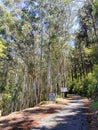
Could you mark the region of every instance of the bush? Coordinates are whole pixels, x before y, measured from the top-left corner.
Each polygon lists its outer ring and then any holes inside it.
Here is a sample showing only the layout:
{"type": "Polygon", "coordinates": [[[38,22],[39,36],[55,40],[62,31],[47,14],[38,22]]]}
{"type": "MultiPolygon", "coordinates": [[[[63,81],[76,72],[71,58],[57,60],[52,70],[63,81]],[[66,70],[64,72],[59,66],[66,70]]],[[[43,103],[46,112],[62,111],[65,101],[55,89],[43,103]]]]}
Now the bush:
{"type": "Polygon", "coordinates": [[[2,84],[0,87],[0,93],[4,92],[5,90],[5,88],[2,84]]]}
{"type": "Polygon", "coordinates": [[[74,82],[69,81],[67,82],[68,92],[69,94],[73,94],[73,89],[75,85],[74,82]]]}
{"type": "Polygon", "coordinates": [[[91,98],[94,93],[95,89],[96,83],[98,80],[98,65],[95,65],[93,68],[93,73],[88,73],[88,74],[85,78],[79,79],[74,79],[74,81],[72,81],[69,79],[68,78],[67,84],[69,93],[71,93],[78,94],[82,96],[86,96],[91,98]]]}
{"type": "Polygon", "coordinates": [[[94,65],[93,70],[93,75],[98,82],[98,65],[94,65]]]}
{"type": "Polygon", "coordinates": [[[3,115],[8,115],[11,111],[11,105],[10,107],[11,102],[11,98],[10,94],[4,94],[2,98],[2,115],[5,116],[3,115]]]}
{"type": "Polygon", "coordinates": [[[91,96],[93,93],[95,89],[96,79],[93,73],[89,73],[86,78],[82,78],[81,80],[76,79],[73,81],[69,83],[71,84],[68,84],[68,88],[69,92],[83,96],[91,97],[91,96]]]}

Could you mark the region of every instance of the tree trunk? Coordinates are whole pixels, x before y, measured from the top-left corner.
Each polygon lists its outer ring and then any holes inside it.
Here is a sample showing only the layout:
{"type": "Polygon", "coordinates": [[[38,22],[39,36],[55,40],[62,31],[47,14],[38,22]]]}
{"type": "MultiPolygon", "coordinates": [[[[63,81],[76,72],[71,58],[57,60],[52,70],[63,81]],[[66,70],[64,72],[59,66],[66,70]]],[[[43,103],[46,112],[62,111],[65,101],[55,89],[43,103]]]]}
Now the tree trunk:
{"type": "Polygon", "coordinates": [[[26,83],[26,72],[27,74],[26,70],[26,66],[25,65],[24,77],[23,77],[22,90],[20,102],[20,110],[23,108],[24,100],[25,87],[26,83]]]}
{"type": "Polygon", "coordinates": [[[43,52],[42,47],[43,43],[42,45],[43,41],[42,35],[41,34],[41,38],[40,51],[40,64],[39,71],[39,75],[38,88],[38,102],[42,101],[41,100],[42,87],[41,89],[42,86],[42,50],[43,52]]]}
{"type": "Polygon", "coordinates": [[[14,87],[15,87],[12,98],[11,111],[12,112],[16,111],[15,110],[15,106],[16,94],[16,89],[18,81],[18,75],[16,71],[15,80],[14,87]]]}
{"type": "Polygon", "coordinates": [[[52,92],[52,84],[51,71],[51,57],[50,46],[50,42],[48,45],[48,56],[47,61],[48,65],[47,63],[48,68],[46,69],[48,69],[47,76],[48,87],[50,92],[52,92]]]}
{"type": "Polygon", "coordinates": [[[57,86],[57,94],[60,94],[60,89],[61,79],[60,66],[60,62],[58,60],[58,73],[57,86]]]}
{"type": "Polygon", "coordinates": [[[33,82],[34,90],[35,100],[36,106],[38,104],[38,100],[37,93],[37,87],[36,80],[35,78],[33,82]]]}

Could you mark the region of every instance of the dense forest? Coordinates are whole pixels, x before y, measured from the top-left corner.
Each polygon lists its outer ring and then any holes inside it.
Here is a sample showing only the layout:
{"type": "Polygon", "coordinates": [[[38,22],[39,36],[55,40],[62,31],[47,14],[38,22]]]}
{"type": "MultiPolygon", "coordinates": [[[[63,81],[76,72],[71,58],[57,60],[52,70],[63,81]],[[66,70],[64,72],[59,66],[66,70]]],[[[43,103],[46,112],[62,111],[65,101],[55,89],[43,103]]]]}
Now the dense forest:
{"type": "Polygon", "coordinates": [[[6,115],[12,112],[33,106],[44,100],[48,100],[50,91],[56,94],[56,96],[60,96],[61,93],[60,90],[61,87],[67,86],[69,93],[81,94],[79,95],[90,97],[93,93],[95,89],[95,85],[98,79],[98,31],[98,0],[91,0],[85,1],[84,5],[78,12],[79,26],[79,30],[74,33],[73,40],[70,34],[69,30],[70,24],[73,24],[73,21],[69,22],[70,18],[68,12],[70,15],[70,10],[68,6],[72,0],[36,0],[2,0],[2,4],[0,6],[0,61],[0,93],[3,93],[2,100],[2,105],[1,107],[2,111],[2,115],[6,115]],[[72,39],[75,45],[69,44],[72,39]]]}

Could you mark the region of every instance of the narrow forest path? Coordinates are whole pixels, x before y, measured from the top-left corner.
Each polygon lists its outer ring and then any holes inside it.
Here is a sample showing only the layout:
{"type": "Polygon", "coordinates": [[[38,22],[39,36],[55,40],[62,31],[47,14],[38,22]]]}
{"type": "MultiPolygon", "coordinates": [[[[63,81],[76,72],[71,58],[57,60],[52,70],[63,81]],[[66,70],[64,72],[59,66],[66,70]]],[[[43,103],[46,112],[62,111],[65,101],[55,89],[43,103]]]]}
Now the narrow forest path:
{"type": "Polygon", "coordinates": [[[75,100],[73,100],[67,105],[63,108],[57,113],[52,117],[48,118],[47,117],[43,120],[40,123],[39,127],[32,128],[31,130],[85,130],[89,129],[86,127],[88,126],[86,118],[84,114],[84,110],[83,112],[84,107],[84,103],[83,98],[82,100],[79,96],[75,96],[74,99],[75,100]]]}
{"type": "Polygon", "coordinates": [[[28,108],[19,112],[16,112],[9,115],[8,116],[0,117],[0,130],[87,130],[87,123],[85,115],[83,110],[84,108],[84,99],[78,96],[73,96],[75,97],[70,100],[66,100],[65,98],[65,103],[63,104],[59,104],[55,103],[51,104],[46,104],[32,108],[28,108]]]}

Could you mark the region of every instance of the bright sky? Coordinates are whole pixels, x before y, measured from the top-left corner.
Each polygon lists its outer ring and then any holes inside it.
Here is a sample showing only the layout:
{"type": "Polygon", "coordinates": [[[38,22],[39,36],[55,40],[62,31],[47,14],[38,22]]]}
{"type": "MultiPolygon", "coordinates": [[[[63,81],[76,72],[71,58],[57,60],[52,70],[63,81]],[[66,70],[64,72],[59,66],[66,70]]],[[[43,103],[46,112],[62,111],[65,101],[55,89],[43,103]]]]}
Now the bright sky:
{"type": "Polygon", "coordinates": [[[2,4],[2,0],[0,0],[0,6],[2,4]]]}
{"type": "Polygon", "coordinates": [[[79,30],[80,25],[79,24],[78,12],[80,8],[81,9],[83,7],[85,0],[72,0],[72,1],[69,6],[70,10],[70,14],[68,13],[70,16],[69,15],[70,23],[71,27],[69,27],[70,36],[73,38],[70,40],[70,43],[73,47],[74,45],[74,39],[73,41],[75,32],[78,32],[79,30]]]}

